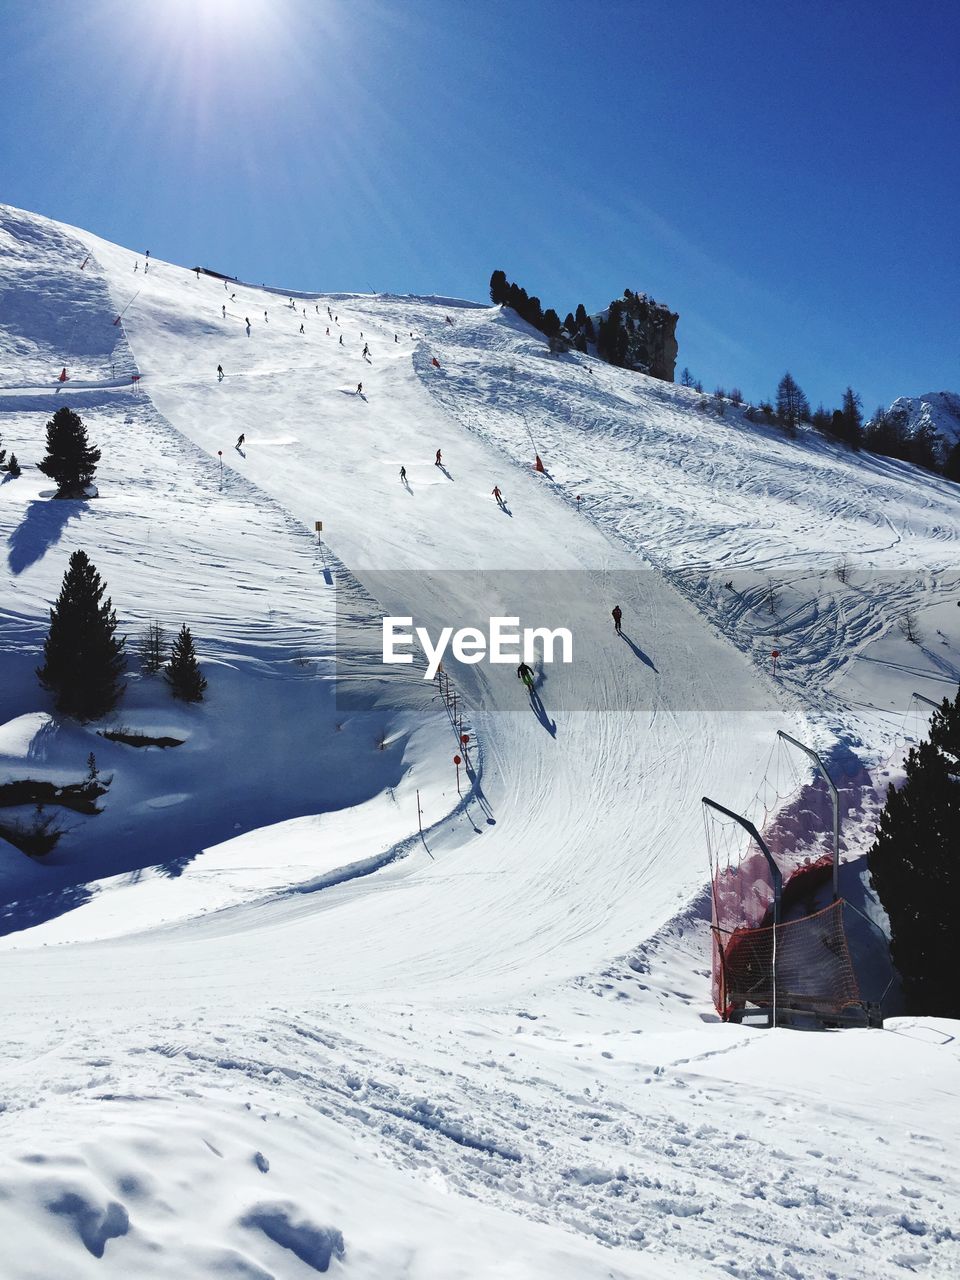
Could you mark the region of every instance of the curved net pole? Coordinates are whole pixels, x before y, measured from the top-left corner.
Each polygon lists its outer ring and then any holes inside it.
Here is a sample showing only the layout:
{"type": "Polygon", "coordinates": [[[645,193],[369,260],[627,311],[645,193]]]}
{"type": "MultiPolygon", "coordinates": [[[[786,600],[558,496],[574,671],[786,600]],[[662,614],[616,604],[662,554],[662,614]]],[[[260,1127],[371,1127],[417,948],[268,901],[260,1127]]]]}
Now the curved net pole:
{"type": "Polygon", "coordinates": [[[833,898],[835,902],[839,899],[839,806],[838,791],[819,755],[810,748],[783,731],[778,731],[777,737],[798,749],[810,758],[826,782],[831,794],[833,809],[833,898]]]}
{"type": "Polygon", "coordinates": [[[780,923],[780,917],[782,890],[782,878],[780,870],[769,849],[752,822],[705,796],[700,800],[703,806],[713,809],[739,824],[757,844],[763,855],[770,873],[774,891],[772,946],[772,1015],[771,1026],[777,1026],[777,927],[780,923]]]}
{"type": "Polygon", "coordinates": [[[912,692],[912,698],[938,710],[940,709],[941,704],[936,702],[917,692],[912,692]]]}

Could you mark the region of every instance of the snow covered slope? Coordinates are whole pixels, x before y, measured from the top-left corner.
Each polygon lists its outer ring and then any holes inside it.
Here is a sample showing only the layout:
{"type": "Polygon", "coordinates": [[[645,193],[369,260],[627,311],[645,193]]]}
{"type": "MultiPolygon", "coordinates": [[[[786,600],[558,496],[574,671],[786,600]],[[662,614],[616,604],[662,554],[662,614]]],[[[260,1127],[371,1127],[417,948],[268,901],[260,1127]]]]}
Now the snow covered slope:
{"type": "MultiPolygon", "coordinates": [[[[855,674],[887,643],[894,666],[910,651],[894,632],[902,608],[938,609],[957,585],[957,501],[949,485],[905,468],[701,415],[684,390],[548,351],[541,337],[497,310],[445,299],[298,296],[198,275],[19,211],[1,209],[0,430],[24,463],[41,455],[43,424],[59,402],[78,409],[103,452],[97,501],[52,504],[36,471],[0,488],[5,538],[1,763],[6,776],[73,777],[91,747],[114,778],[101,815],[86,819],[43,865],[5,851],[4,1011],[10,1034],[0,1222],[19,1248],[11,1275],[455,1276],[892,1275],[909,1266],[945,1275],[956,1265],[956,1113],[913,1095],[918,1071],[934,1094],[955,1100],[956,1043],[948,1023],[817,1038],[720,1026],[710,1012],[704,927],[692,906],[705,877],[700,795],[743,809],[758,795],[776,728],[885,754],[884,718],[901,687],[855,674]],[[176,710],[157,681],[136,677],[113,722],[185,739],[182,747],[138,753],[59,722],[30,676],[69,551],[81,545],[102,571],[125,626],[191,624],[211,687],[202,707],[176,710]],[[511,668],[450,666],[471,737],[469,790],[459,798],[451,760],[459,735],[419,670],[377,671],[372,655],[380,612],[410,614],[433,631],[482,616],[496,605],[533,623],[569,620],[577,642],[574,666],[542,668],[539,711],[528,706],[511,668]],[[843,553],[886,583],[839,582],[831,570],[843,553]],[[789,659],[779,684],[764,669],[774,638],[789,659]],[[770,570],[778,576],[777,606],[763,619],[770,570]],[[613,635],[612,603],[623,605],[626,640],[613,635]],[[653,963],[616,963],[644,943],[653,963]],[[415,839],[419,790],[427,839],[415,839]]],[[[944,617],[943,644],[919,657],[912,679],[955,680],[958,633],[944,617]]]]}

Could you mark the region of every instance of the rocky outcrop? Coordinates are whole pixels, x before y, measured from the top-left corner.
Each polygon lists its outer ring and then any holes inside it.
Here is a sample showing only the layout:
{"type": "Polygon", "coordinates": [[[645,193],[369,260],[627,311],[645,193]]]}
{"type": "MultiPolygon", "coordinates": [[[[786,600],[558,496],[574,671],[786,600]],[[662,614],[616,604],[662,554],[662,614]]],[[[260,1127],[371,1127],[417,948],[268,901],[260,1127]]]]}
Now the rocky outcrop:
{"type": "Polygon", "coordinates": [[[597,349],[600,356],[619,366],[636,370],[666,381],[673,381],[678,351],[676,327],[680,315],[646,294],[625,290],[623,298],[613,301],[608,309],[595,318],[597,333],[597,349]]]}

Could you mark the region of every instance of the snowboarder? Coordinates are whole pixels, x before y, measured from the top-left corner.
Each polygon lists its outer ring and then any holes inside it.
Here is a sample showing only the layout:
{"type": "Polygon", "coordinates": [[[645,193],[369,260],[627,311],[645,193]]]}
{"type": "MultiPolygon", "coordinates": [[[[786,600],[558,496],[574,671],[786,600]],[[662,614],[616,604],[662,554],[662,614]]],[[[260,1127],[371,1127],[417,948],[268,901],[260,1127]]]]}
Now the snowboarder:
{"type": "Polygon", "coordinates": [[[399,472],[400,478],[402,483],[406,484],[407,479],[407,475],[406,470],[404,465],[402,465],[399,472]]]}
{"type": "Polygon", "coordinates": [[[517,676],[524,684],[532,694],[534,686],[534,673],[527,663],[521,662],[517,669],[517,676]]]}
{"type": "Polygon", "coordinates": [[[442,466],[442,458],[441,451],[439,448],[436,452],[435,465],[439,467],[442,466]]]}
{"type": "Polygon", "coordinates": [[[496,500],[498,504],[502,507],[504,504],[502,494],[498,486],[495,486],[492,493],[496,500]]]}
{"type": "Polygon", "coordinates": [[[245,434],[241,433],[236,442],[235,448],[239,450],[243,444],[245,440],[245,434]]]}
{"type": "Polygon", "coordinates": [[[619,605],[615,605],[612,611],[612,616],[614,621],[616,633],[621,634],[622,611],[619,605]]]}
{"type": "Polygon", "coordinates": [[[224,377],[224,372],[222,368],[222,365],[218,364],[217,371],[218,381],[222,381],[224,377]]]}
{"type": "Polygon", "coordinates": [[[357,387],[356,393],[358,396],[362,395],[363,386],[362,382],[358,382],[357,387]]]}

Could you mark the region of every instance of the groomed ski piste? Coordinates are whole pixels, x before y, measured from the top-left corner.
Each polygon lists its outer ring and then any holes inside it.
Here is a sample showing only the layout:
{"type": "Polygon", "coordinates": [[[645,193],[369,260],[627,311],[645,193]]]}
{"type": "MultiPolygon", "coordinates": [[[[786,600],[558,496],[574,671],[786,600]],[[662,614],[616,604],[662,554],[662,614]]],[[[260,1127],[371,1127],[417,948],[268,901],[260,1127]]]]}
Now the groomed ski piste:
{"type": "MultiPolygon", "coordinates": [[[[880,786],[898,763],[912,691],[939,700],[960,675],[960,511],[956,486],[893,460],[853,455],[821,439],[702,413],[695,393],[574,354],[559,357],[511,312],[457,299],[303,294],[199,274],[31,214],[0,205],[0,433],[25,470],[1,486],[0,781],[81,779],[90,750],[110,786],[95,817],[63,811],[64,838],[43,861],[1,842],[3,1019],[0,1198],[4,1277],[355,1277],[359,1280],[588,1280],[675,1276],[950,1276],[960,1271],[960,1143],[957,1024],[889,1016],[883,1029],[814,1033],[721,1024],[711,1001],[702,794],[761,821],[776,730],[858,758],[880,786]],[[63,722],[33,676],[69,554],[80,547],[100,569],[129,642],[152,620],[191,627],[209,685],[204,703],[184,707],[131,659],[126,697],[102,724],[63,722]],[[431,630],[473,621],[490,588],[555,627],[560,599],[578,638],[574,666],[538,666],[538,702],[529,704],[512,668],[449,666],[457,714],[416,666],[383,669],[374,644],[381,614],[409,615],[431,630]],[[46,421],[62,403],[78,411],[104,455],[88,502],[57,502],[39,470],[46,421]],[[110,728],[178,739],[180,746],[142,750],[97,735],[110,728]],[[470,739],[457,787],[460,715],[470,739]],[[922,640],[908,643],[898,623],[912,613],[922,640]],[[609,610],[621,603],[625,638],[615,636],[609,610]]],[[[867,813],[845,814],[847,877],[862,881],[867,813]]]]}

